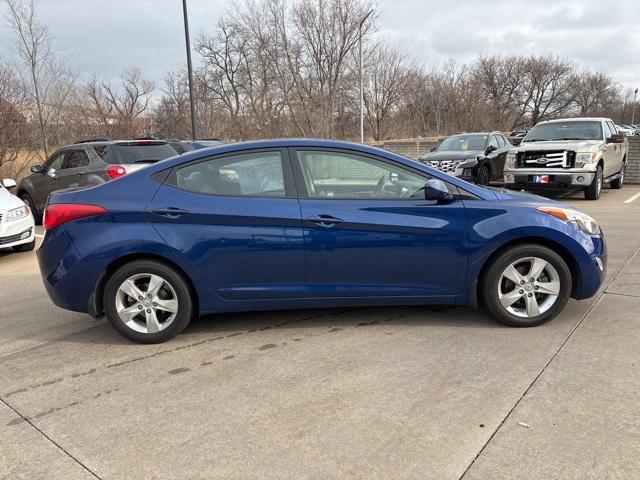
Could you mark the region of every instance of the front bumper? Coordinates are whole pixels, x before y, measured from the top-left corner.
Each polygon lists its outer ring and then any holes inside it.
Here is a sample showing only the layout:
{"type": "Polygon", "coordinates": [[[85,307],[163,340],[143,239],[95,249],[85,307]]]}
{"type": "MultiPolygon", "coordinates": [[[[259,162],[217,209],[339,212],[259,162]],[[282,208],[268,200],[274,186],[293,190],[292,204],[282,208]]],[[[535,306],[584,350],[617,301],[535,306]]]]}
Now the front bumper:
{"type": "Polygon", "coordinates": [[[447,174],[466,180],[470,180],[475,178],[475,168],[478,164],[478,160],[473,159],[457,161],[427,161],[426,165],[447,174]]]}
{"type": "Polygon", "coordinates": [[[0,248],[8,248],[32,242],[35,238],[35,226],[33,218],[31,214],[19,220],[7,221],[5,216],[3,215],[0,221],[0,248]]]}
{"type": "Polygon", "coordinates": [[[585,188],[592,183],[595,177],[595,172],[586,171],[570,172],[564,172],[537,170],[518,169],[520,170],[512,170],[504,172],[504,183],[506,187],[515,188],[522,188],[526,187],[538,189],[546,189],[585,188]],[[548,177],[548,181],[544,183],[536,182],[535,177],[548,177]]]}
{"type": "Polygon", "coordinates": [[[577,277],[577,283],[573,285],[572,297],[578,300],[590,298],[597,294],[603,285],[607,270],[608,253],[605,239],[603,234],[596,236],[591,236],[579,231],[577,231],[564,242],[564,246],[572,253],[574,258],[577,277]]]}

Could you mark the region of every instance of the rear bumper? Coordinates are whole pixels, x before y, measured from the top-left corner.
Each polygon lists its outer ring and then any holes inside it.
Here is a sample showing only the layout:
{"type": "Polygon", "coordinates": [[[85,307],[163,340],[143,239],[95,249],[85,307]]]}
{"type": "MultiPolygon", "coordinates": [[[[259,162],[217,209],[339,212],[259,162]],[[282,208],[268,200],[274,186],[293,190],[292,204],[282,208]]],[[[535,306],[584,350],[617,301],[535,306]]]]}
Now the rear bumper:
{"type": "Polygon", "coordinates": [[[81,259],[77,251],[69,241],[61,227],[46,233],[43,243],[37,252],[39,267],[46,291],[53,303],[59,307],[69,310],[87,313],[89,304],[97,282],[97,277],[86,265],[81,259]]]}
{"type": "Polygon", "coordinates": [[[587,188],[593,181],[595,176],[595,172],[572,172],[568,173],[560,172],[560,173],[551,171],[547,172],[539,170],[535,171],[505,171],[504,176],[504,183],[507,188],[518,188],[545,189],[565,189],[570,188],[574,189],[587,188]],[[548,183],[539,183],[535,182],[534,177],[548,176],[548,183]]]}

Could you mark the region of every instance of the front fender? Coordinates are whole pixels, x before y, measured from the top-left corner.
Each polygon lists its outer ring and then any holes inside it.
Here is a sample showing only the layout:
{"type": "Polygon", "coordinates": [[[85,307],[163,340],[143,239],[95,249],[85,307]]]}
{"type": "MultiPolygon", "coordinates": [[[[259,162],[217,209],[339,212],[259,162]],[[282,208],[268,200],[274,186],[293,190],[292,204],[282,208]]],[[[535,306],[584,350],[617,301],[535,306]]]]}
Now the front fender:
{"type": "Polygon", "coordinates": [[[464,202],[467,209],[469,262],[466,286],[469,290],[462,295],[462,301],[466,302],[469,298],[473,299],[479,277],[488,259],[497,251],[506,245],[514,242],[541,241],[559,246],[575,257],[582,253],[589,256],[587,241],[576,241],[584,236],[574,225],[566,223],[555,217],[538,212],[529,206],[518,207],[511,205],[507,206],[497,202],[488,202],[473,200],[464,202]]]}

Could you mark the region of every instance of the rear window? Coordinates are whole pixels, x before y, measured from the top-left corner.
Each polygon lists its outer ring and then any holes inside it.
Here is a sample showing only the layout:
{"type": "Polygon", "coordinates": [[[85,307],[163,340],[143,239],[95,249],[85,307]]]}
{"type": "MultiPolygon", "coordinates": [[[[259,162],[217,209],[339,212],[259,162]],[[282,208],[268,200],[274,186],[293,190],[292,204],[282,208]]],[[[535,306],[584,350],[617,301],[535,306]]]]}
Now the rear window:
{"type": "MultiPolygon", "coordinates": [[[[116,157],[112,163],[126,164],[145,163],[153,163],[157,161],[172,157],[176,155],[176,151],[168,144],[115,144],[112,147],[116,157]]],[[[109,159],[103,159],[110,163],[109,159]]]]}

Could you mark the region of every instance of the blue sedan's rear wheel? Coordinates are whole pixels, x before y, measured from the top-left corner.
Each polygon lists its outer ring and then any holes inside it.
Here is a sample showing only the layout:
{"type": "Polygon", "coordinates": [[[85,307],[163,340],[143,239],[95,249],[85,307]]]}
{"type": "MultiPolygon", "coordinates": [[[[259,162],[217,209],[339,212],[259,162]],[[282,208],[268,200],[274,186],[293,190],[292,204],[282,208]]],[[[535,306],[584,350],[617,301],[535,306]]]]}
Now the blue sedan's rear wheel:
{"type": "Polygon", "coordinates": [[[124,265],[111,276],[106,285],[104,303],[107,316],[115,328],[128,339],[142,343],[157,343],[165,341],[180,333],[189,323],[193,315],[193,303],[188,285],[182,275],[167,265],[153,260],[138,260],[124,265]]]}
{"type": "Polygon", "coordinates": [[[572,287],[571,273],[565,261],[553,250],[541,245],[518,245],[509,247],[492,260],[481,282],[481,291],[483,302],[492,315],[505,324],[518,327],[536,326],[549,321],[559,314],[567,303],[572,287]]]}

